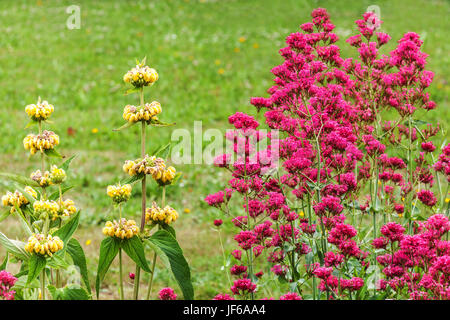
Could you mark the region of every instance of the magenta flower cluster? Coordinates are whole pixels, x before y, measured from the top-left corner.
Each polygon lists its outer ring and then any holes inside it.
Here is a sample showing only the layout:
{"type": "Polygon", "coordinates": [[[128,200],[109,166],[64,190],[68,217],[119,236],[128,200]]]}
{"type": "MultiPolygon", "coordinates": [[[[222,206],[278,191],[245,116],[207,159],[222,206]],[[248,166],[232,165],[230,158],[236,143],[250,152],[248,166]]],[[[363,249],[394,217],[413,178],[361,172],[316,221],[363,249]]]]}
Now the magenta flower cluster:
{"type": "MultiPolygon", "coordinates": [[[[328,299],[363,298],[359,295],[378,294],[368,289],[368,278],[380,264],[386,279],[379,284],[396,292],[403,287],[402,298],[448,298],[448,242],[441,237],[448,232],[443,215],[445,194],[439,174],[449,183],[450,144],[442,149],[442,154],[435,160],[433,153],[439,151],[434,142],[440,128],[415,118],[436,108],[436,104],[425,90],[432,84],[434,73],[426,69],[427,55],[421,51],[423,42],[416,33],[408,32],[399,40],[393,51],[382,54],[383,46],[392,39],[389,35],[379,31],[383,22],[373,13],[367,12],[356,23],[359,32],[345,41],[357,50],[358,59],[342,57],[335,29],[326,10],[319,7],[311,13],[312,21],[301,25],[301,31],[290,34],[286,39],[287,46],[279,50],[284,62],[273,68],[274,85],[267,90],[270,97],[255,97],[250,101],[264,116],[265,123],[272,131],[265,135],[260,129],[260,124],[253,116],[238,112],[228,118],[234,129],[225,136],[233,143],[234,157],[227,153],[216,158],[215,165],[231,172],[228,188],[204,198],[208,204],[223,211],[237,229],[234,238],[237,247],[231,254],[237,263],[230,268],[231,275],[237,278],[230,289],[235,297],[255,299],[261,277],[277,277],[281,283],[291,284],[280,300],[301,300],[305,281],[311,283],[313,300],[325,294],[328,299]],[[228,207],[232,196],[242,198],[243,215],[228,207]],[[257,150],[256,143],[266,138],[272,142],[263,150],[257,150]],[[274,155],[279,156],[279,168],[268,160],[274,155]],[[372,233],[361,227],[373,220],[372,233]],[[439,184],[439,196],[432,190],[439,184]],[[419,284],[427,279],[427,288],[419,284]],[[378,255],[381,250],[387,250],[386,255],[378,255]],[[368,245],[367,237],[372,238],[372,245],[368,245]],[[260,268],[271,271],[267,276],[260,268]],[[377,227],[382,219],[383,228],[377,227]]],[[[215,299],[228,299],[233,297],[221,294],[215,299]]]]}
{"type": "Polygon", "coordinates": [[[13,275],[8,272],[3,270],[4,271],[0,271],[0,298],[1,298],[5,300],[14,300],[15,292],[15,291],[11,289],[13,287],[17,280],[13,275]]]}

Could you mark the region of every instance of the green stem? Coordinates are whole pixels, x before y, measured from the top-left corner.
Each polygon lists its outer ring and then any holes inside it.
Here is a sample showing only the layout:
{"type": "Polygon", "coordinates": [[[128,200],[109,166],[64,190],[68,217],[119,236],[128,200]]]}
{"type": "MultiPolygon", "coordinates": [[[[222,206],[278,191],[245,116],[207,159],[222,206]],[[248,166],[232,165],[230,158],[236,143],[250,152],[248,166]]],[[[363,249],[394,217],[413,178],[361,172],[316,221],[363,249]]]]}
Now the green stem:
{"type": "Polygon", "coordinates": [[[149,300],[151,295],[153,284],[154,274],[156,263],[156,261],[157,255],[155,250],[153,257],[152,264],[151,273],[148,286],[147,294],[146,299],[149,300]]]}
{"type": "Polygon", "coordinates": [[[119,252],[119,276],[120,294],[120,299],[123,300],[124,300],[124,295],[123,282],[123,278],[122,261],[122,250],[120,247],[119,252]]]}
{"type": "Polygon", "coordinates": [[[40,281],[41,287],[41,300],[45,300],[45,268],[44,268],[41,273],[41,277],[40,281]]]}
{"type": "MultiPolygon", "coordinates": [[[[142,194],[142,201],[141,206],[142,210],[141,219],[141,232],[144,230],[145,224],[146,197],[146,176],[145,174],[141,182],[142,194]]],[[[141,157],[143,158],[145,157],[146,137],[146,122],[142,120],[141,125],[141,157]]],[[[140,275],[140,267],[136,264],[135,278],[134,285],[134,300],[138,300],[139,293],[140,275]]],[[[140,103],[142,107],[144,104],[144,100],[143,89],[142,87],[140,90],[140,103]]]]}

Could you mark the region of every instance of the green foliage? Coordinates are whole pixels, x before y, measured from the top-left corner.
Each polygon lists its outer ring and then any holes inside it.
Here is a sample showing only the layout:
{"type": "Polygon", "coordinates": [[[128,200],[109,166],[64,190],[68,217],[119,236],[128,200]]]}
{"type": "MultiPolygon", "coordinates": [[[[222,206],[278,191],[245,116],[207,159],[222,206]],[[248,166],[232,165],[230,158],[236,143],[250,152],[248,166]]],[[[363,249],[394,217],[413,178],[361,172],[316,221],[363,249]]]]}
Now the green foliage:
{"type": "Polygon", "coordinates": [[[167,258],[170,265],[171,270],[179,286],[182,291],[183,295],[186,300],[194,300],[194,291],[191,280],[190,268],[186,260],[183,255],[183,252],[175,238],[166,230],[159,230],[152,235],[148,240],[150,242],[161,250],[167,258]]]}
{"type": "Polygon", "coordinates": [[[97,272],[96,283],[96,294],[99,298],[99,293],[100,285],[104,278],[110,266],[114,259],[117,255],[119,251],[120,246],[118,241],[111,237],[107,237],[101,242],[100,249],[99,260],[97,272]]]}

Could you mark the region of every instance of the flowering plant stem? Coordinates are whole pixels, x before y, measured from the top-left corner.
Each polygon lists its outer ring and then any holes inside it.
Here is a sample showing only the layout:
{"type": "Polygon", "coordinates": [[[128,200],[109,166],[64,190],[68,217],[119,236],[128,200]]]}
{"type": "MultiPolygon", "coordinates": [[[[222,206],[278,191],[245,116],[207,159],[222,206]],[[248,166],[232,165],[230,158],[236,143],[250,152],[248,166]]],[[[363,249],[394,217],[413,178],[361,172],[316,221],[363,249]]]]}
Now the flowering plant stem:
{"type": "MultiPolygon", "coordinates": [[[[146,299],[149,300],[151,295],[153,285],[154,273],[156,265],[156,261],[157,255],[156,250],[153,255],[151,271],[151,275],[150,275],[147,293],[146,299]]],[[[166,207],[165,206],[165,194],[166,188],[164,185],[162,188],[162,208],[166,207]]]]}
{"type": "Polygon", "coordinates": [[[120,247],[119,252],[119,273],[120,291],[120,299],[123,300],[124,300],[124,296],[123,281],[122,261],[122,250],[120,247]]]}
{"type": "MultiPolygon", "coordinates": [[[[145,221],[146,199],[146,176],[145,174],[141,182],[142,192],[142,208],[141,223],[140,228],[143,232],[145,225],[145,221]]],[[[141,157],[143,158],[145,157],[146,137],[146,122],[142,120],[141,125],[141,157]]],[[[135,278],[134,285],[134,300],[138,300],[139,293],[140,271],[140,267],[136,264],[135,278]]],[[[140,87],[140,105],[143,106],[144,104],[144,100],[143,87],[140,87]]]]}

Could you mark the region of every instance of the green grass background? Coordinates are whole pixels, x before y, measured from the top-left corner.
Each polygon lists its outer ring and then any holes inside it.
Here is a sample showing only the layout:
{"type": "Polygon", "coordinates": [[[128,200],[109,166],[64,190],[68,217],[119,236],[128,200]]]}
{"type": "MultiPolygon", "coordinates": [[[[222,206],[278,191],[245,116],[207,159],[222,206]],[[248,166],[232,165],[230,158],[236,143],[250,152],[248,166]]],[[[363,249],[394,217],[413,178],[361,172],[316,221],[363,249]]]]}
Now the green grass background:
{"type": "MultiPolygon", "coordinates": [[[[154,86],[146,90],[145,101],[159,100],[163,106],[162,120],[177,123],[177,127],[193,131],[193,121],[201,121],[204,129],[213,128],[228,129],[227,117],[238,110],[257,114],[249,102],[250,97],[263,95],[272,82],[271,68],[282,61],[277,52],[283,46],[286,36],[297,31],[299,25],[310,20],[310,11],[318,6],[327,8],[337,29],[343,56],[354,56],[355,52],[343,40],[357,32],[354,23],[370,5],[379,5],[383,30],[394,38],[385,50],[391,50],[396,42],[406,31],[415,31],[424,38],[423,50],[430,55],[428,68],[436,73],[435,80],[429,91],[432,99],[438,103],[438,109],[423,116],[425,120],[438,121],[446,128],[449,123],[448,84],[449,64],[449,2],[444,0],[384,1],[241,0],[89,1],[18,1],[6,0],[0,2],[0,94],[2,105],[0,115],[0,171],[9,171],[27,175],[39,165],[38,157],[29,158],[22,145],[22,140],[29,130],[23,129],[28,121],[24,108],[40,96],[56,106],[51,127],[61,138],[60,152],[68,156],[75,155],[69,181],[77,186],[70,194],[84,214],[78,236],[88,253],[92,281],[94,277],[103,221],[114,216],[105,191],[107,185],[125,177],[121,169],[124,160],[139,157],[140,143],[138,126],[117,133],[111,130],[123,124],[122,113],[124,105],[137,103],[137,96],[123,94],[127,87],[122,80],[123,74],[135,65],[135,60],[147,56],[147,63],[158,71],[160,79],[154,86]],[[81,6],[81,29],[68,30],[66,8],[73,4],[81,6]]],[[[226,275],[220,268],[222,261],[217,232],[211,227],[211,219],[221,216],[203,204],[203,197],[225,185],[225,177],[221,171],[206,165],[188,165],[177,168],[185,173],[179,185],[168,190],[168,202],[182,214],[175,226],[182,246],[191,265],[194,284],[198,298],[208,299],[227,288],[226,275]]],[[[149,130],[147,150],[152,150],[169,141],[173,127],[149,130]]],[[[105,298],[117,297],[115,286],[118,269],[114,264],[102,292],[105,298]]],[[[128,217],[138,217],[140,192],[136,185],[132,200],[125,206],[128,217]]],[[[19,238],[23,236],[11,218],[0,224],[0,231],[19,238]]],[[[166,271],[159,268],[157,288],[174,284],[166,271]]],[[[160,190],[152,183],[149,187],[150,201],[160,197],[160,190]]],[[[225,248],[232,248],[232,237],[226,237],[225,248]]],[[[0,189],[3,193],[9,185],[3,184],[0,189]]],[[[133,271],[129,263],[126,270],[133,271]]]]}

